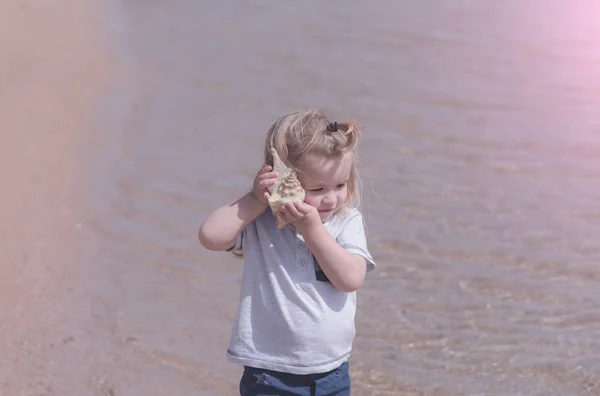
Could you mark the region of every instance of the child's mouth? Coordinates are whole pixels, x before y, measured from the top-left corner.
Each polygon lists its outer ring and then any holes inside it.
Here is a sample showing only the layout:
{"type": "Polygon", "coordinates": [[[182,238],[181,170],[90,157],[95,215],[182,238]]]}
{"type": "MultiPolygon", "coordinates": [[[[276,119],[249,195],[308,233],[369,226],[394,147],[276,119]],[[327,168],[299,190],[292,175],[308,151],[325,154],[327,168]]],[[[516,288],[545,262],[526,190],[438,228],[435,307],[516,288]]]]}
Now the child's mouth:
{"type": "Polygon", "coordinates": [[[333,211],[333,209],[328,209],[324,210],[320,210],[318,211],[322,214],[326,214],[329,213],[333,211]]]}

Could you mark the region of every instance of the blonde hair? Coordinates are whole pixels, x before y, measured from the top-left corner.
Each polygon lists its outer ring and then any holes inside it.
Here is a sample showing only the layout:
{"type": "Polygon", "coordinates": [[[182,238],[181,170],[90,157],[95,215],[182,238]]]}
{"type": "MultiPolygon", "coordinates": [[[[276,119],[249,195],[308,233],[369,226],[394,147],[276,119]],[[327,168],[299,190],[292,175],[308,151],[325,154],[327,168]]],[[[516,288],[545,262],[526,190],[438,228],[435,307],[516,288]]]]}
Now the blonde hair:
{"type": "Polygon", "coordinates": [[[264,156],[265,163],[272,166],[273,160],[270,148],[275,148],[283,162],[288,166],[298,172],[304,158],[310,153],[315,153],[323,155],[336,157],[341,156],[349,152],[352,153],[352,166],[348,186],[348,197],[342,208],[359,207],[361,191],[360,181],[356,165],[358,160],[357,148],[361,130],[359,126],[353,123],[345,122],[338,122],[332,123],[321,111],[314,109],[290,113],[280,117],[271,125],[266,136],[264,156]]]}

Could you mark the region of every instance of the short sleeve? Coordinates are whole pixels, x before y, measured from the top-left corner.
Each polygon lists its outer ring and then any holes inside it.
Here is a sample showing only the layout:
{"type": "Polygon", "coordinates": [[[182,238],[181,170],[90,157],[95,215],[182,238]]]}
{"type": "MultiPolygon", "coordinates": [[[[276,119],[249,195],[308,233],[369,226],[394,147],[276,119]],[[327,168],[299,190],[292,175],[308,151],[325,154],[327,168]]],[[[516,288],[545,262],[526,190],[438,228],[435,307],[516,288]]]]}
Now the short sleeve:
{"type": "Polygon", "coordinates": [[[246,230],[244,229],[238,235],[233,246],[226,250],[235,258],[242,259],[243,257],[243,245],[244,243],[246,230]]]}
{"type": "Polygon", "coordinates": [[[368,249],[363,217],[359,212],[352,215],[350,219],[345,223],[337,239],[340,246],[350,253],[364,257],[367,262],[367,271],[371,271],[376,268],[376,264],[368,249]]]}

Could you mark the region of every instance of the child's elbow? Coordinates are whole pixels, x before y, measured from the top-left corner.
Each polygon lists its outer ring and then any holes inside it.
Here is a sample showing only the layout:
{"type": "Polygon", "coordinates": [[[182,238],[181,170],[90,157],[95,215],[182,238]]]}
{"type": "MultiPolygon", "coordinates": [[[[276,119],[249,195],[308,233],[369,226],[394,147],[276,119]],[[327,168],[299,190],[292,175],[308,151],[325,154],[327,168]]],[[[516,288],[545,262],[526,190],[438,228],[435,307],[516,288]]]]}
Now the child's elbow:
{"type": "Polygon", "coordinates": [[[366,275],[366,260],[362,257],[358,256],[354,256],[352,265],[349,267],[351,268],[340,281],[337,287],[340,291],[350,293],[358,290],[363,285],[366,275]]]}
{"type": "Polygon", "coordinates": [[[218,240],[215,236],[210,233],[210,229],[208,231],[203,223],[199,229],[198,235],[199,241],[203,247],[209,250],[214,251],[222,251],[226,250],[232,246],[233,246],[233,240],[230,244],[229,242],[224,243],[218,240]]]}
{"type": "Polygon", "coordinates": [[[205,248],[209,250],[214,250],[214,245],[211,240],[206,233],[202,225],[199,229],[198,234],[198,238],[201,245],[205,248]]]}
{"type": "Polygon", "coordinates": [[[343,282],[337,287],[340,291],[348,293],[354,292],[358,290],[363,284],[364,279],[365,278],[361,279],[357,277],[356,279],[347,279],[343,282]]]}

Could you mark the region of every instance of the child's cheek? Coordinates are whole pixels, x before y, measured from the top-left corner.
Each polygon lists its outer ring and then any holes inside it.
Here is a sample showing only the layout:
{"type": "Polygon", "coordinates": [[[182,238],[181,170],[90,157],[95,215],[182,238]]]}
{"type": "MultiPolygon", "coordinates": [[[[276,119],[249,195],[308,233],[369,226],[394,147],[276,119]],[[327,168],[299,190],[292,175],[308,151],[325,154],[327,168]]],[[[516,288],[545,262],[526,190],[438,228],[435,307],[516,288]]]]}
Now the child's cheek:
{"type": "Polygon", "coordinates": [[[305,197],[305,202],[310,205],[316,207],[318,207],[318,199],[310,194],[306,194],[305,197]]]}

